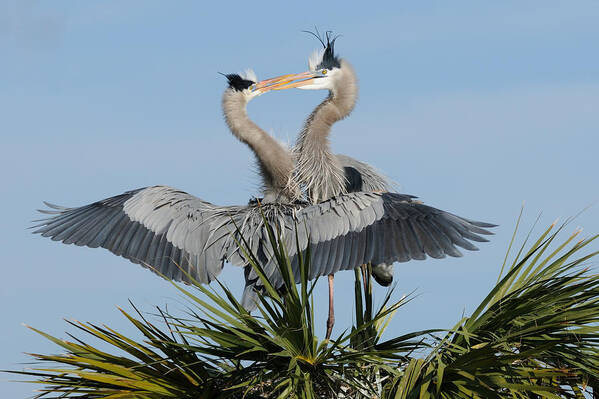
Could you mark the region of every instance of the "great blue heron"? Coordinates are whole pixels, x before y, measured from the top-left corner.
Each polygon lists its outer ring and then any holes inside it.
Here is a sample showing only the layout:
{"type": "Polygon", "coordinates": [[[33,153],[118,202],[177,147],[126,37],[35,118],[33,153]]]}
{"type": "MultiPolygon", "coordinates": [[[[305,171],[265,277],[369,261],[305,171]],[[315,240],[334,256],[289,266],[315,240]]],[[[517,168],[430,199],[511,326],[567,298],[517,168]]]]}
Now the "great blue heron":
{"type": "MultiPolygon", "coordinates": [[[[298,188],[301,183],[306,189],[311,203],[317,203],[342,193],[365,191],[389,191],[390,185],[386,178],[369,165],[342,154],[333,155],[328,145],[321,142],[328,140],[320,125],[326,101],[335,101],[333,95],[317,108],[308,118],[293,150],[293,160],[290,153],[251,121],[245,111],[245,103],[256,95],[251,92],[245,95],[238,91],[226,91],[223,97],[223,106],[226,121],[234,134],[253,149],[257,156],[265,189],[265,198],[268,202],[279,201],[288,202],[299,197],[298,188]],[[321,179],[332,175],[337,177],[333,184],[321,183],[321,179]],[[260,142],[261,146],[257,148],[251,139],[255,142],[260,142]],[[296,168],[292,165],[294,159],[297,163],[296,168]],[[323,136],[321,140],[315,138],[319,135],[323,136]],[[307,165],[312,160],[318,162],[307,165]],[[319,188],[313,189],[313,185],[319,188]]],[[[282,87],[280,83],[282,78],[274,78],[255,85],[255,75],[242,78],[238,75],[226,75],[233,86],[242,88],[263,86],[265,90],[282,87]]],[[[324,47],[324,51],[318,60],[313,61],[313,70],[325,67],[332,68],[337,59],[334,55],[334,41],[328,40],[326,45],[321,41],[324,47]]],[[[391,284],[393,273],[392,265],[382,264],[372,266],[372,271],[376,281],[385,286],[391,284]]],[[[340,79],[339,85],[351,88],[352,95],[347,96],[348,105],[340,118],[347,116],[353,108],[357,95],[357,87],[354,74],[349,74],[349,79],[340,79]]],[[[328,277],[329,291],[329,315],[327,321],[326,339],[330,337],[334,323],[333,287],[335,275],[331,273],[328,277]]],[[[339,91],[335,89],[330,93],[339,91]]]]}
{"type": "MultiPolygon", "coordinates": [[[[243,236],[276,287],[283,284],[270,251],[262,213],[270,224],[281,233],[294,269],[297,273],[298,253],[311,246],[311,279],[366,264],[387,264],[426,257],[461,256],[455,245],[472,250],[477,248],[467,240],[486,241],[478,234],[491,234],[483,228],[491,225],[466,219],[425,205],[408,195],[386,192],[342,192],[328,200],[316,203],[276,200],[239,206],[218,206],[166,185],[138,189],[77,208],[66,208],[53,205],[46,212],[51,216],[41,221],[35,232],[65,243],[105,248],[136,263],[148,266],[174,280],[188,281],[182,269],[199,282],[208,283],[220,273],[225,260],[235,265],[244,266],[246,283],[242,304],[249,308],[254,306],[254,289],[259,279],[248,265],[248,261],[237,244],[243,236]]],[[[232,131],[255,151],[267,183],[275,197],[293,198],[297,193],[281,186],[290,164],[284,151],[273,157],[267,149],[279,144],[272,140],[245,116],[231,118],[229,105],[236,102],[223,98],[223,108],[232,131]]],[[[229,91],[241,93],[248,102],[256,91],[265,91],[273,88],[241,78],[243,85],[237,87],[233,84],[229,91]]],[[[245,109],[245,103],[241,100],[236,103],[245,109]]]]}
{"type": "MultiPolygon", "coordinates": [[[[350,192],[370,191],[389,192],[392,186],[385,176],[369,165],[345,155],[334,154],[330,148],[329,135],[333,124],[349,115],[355,107],[358,94],[357,78],[353,69],[347,61],[338,58],[334,50],[335,38],[331,39],[330,32],[323,38],[317,33],[308,32],[316,37],[323,46],[322,50],[314,53],[309,60],[309,71],[298,74],[288,74],[265,81],[267,88],[281,90],[295,87],[315,90],[324,89],[329,92],[328,97],[315,108],[306,121],[293,148],[295,163],[294,175],[292,181],[295,188],[298,184],[305,190],[309,201],[314,204],[350,192]]],[[[391,285],[393,277],[393,264],[372,265],[372,273],[376,281],[385,286],[391,285]]],[[[329,317],[327,321],[327,337],[329,336],[334,322],[333,291],[334,274],[328,276],[329,290],[329,317]]]]}
{"type": "MultiPolygon", "coordinates": [[[[252,252],[268,265],[267,270],[274,272],[274,264],[266,262],[268,250],[264,246],[268,240],[263,224],[262,211],[273,226],[281,226],[298,205],[292,205],[301,195],[288,180],[292,177],[293,163],[292,153],[248,118],[246,106],[251,100],[269,90],[262,82],[258,82],[254,73],[249,70],[242,74],[227,74],[228,86],[222,96],[222,107],[225,120],[232,133],[255,153],[261,174],[263,194],[261,212],[258,208],[259,201],[252,201],[246,206],[218,207],[178,190],[165,186],[155,186],[138,189],[79,208],[66,208],[46,203],[50,210],[39,211],[53,216],[40,220],[35,232],[64,243],[92,247],[102,247],[176,281],[189,281],[184,271],[197,281],[208,283],[219,274],[225,259],[234,264],[245,266],[249,264],[235,243],[243,236],[250,245],[252,252]]],[[[246,308],[253,308],[254,292],[252,288],[259,278],[246,267],[246,286],[242,302],[246,308]]]]}

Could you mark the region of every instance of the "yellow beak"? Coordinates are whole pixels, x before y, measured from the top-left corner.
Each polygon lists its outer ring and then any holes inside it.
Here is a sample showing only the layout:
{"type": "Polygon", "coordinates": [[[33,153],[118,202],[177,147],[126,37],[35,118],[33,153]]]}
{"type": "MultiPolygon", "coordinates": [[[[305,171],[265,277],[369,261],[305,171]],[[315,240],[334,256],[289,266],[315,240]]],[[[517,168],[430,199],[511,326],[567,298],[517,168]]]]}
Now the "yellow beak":
{"type": "Polygon", "coordinates": [[[287,74],[264,80],[259,82],[255,85],[253,90],[259,90],[263,93],[272,90],[282,90],[296,87],[300,87],[309,84],[319,76],[311,72],[301,72],[303,73],[291,74],[287,74]]]}

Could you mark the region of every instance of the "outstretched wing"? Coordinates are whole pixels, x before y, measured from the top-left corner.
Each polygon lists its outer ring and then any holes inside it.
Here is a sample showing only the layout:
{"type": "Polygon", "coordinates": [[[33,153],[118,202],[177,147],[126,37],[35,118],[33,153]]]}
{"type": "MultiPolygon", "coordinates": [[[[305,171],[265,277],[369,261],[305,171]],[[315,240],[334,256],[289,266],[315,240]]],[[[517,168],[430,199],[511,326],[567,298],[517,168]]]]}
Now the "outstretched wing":
{"type": "MultiPolygon", "coordinates": [[[[311,278],[354,268],[365,263],[386,264],[430,257],[462,256],[456,246],[471,250],[478,249],[469,241],[488,241],[479,235],[492,234],[484,228],[495,225],[469,220],[423,204],[411,196],[393,193],[357,192],[339,196],[315,205],[279,206],[275,205],[253,206],[217,206],[181,191],[165,186],[153,186],[132,191],[78,208],[65,208],[48,204],[51,210],[41,211],[51,216],[40,221],[35,232],[64,243],[92,247],[103,247],[134,262],[147,266],[176,281],[187,281],[184,270],[201,283],[208,283],[220,273],[225,260],[242,267],[248,263],[237,244],[245,240],[277,287],[281,284],[280,276],[272,258],[263,217],[280,233],[292,262],[293,271],[298,272],[298,249],[302,252],[311,246],[311,278]]],[[[247,268],[243,305],[253,307],[253,286],[260,283],[253,270],[247,268]]]]}
{"type": "MultiPolygon", "coordinates": [[[[296,213],[297,223],[297,236],[300,251],[306,250],[309,241],[311,248],[311,278],[354,268],[364,263],[381,264],[390,264],[394,262],[406,262],[413,259],[422,260],[428,255],[433,258],[456,257],[463,256],[456,246],[469,250],[478,250],[470,241],[484,242],[488,240],[480,235],[493,234],[484,228],[496,226],[491,224],[469,220],[423,204],[412,196],[394,193],[377,193],[357,192],[336,197],[322,203],[304,208],[296,213]]],[[[297,269],[297,249],[295,232],[290,230],[286,236],[288,252],[292,258],[292,264],[297,269]]],[[[288,220],[287,225],[293,224],[288,220]]]]}
{"type": "Polygon", "coordinates": [[[46,203],[52,210],[40,211],[51,216],[41,220],[34,232],[64,243],[92,247],[103,247],[134,262],[147,266],[176,281],[187,281],[186,275],[180,269],[186,270],[195,280],[206,283],[214,279],[222,270],[224,259],[243,266],[244,261],[236,246],[236,224],[243,233],[253,228],[247,220],[247,207],[219,207],[179,190],[164,186],[154,186],[131,191],[78,208],[65,208],[46,203]]]}

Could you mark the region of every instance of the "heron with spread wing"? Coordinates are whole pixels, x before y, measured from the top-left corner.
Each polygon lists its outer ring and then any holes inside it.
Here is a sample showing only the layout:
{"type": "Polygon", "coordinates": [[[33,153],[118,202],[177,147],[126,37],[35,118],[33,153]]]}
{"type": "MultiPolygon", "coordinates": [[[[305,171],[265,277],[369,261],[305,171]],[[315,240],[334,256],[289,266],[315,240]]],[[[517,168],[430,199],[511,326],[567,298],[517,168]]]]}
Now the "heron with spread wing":
{"type": "MultiPolygon", "coordinates": [[[[313,53],[308,62],[310,71],[298,74],[288,74],[266,81],[268,89],[281,90],[296,87],[302,89],[319,90],[323,89],[329,92],[328,97],[316,107],[308,117],[293,149],[295,164],[294,176],[291,180],[295,186],[299,185],[306,192],[308,201],[314,204],[348,192],[390,192],[392,184],[372,166],[343,154],[333,154],[330,147],[329,136],[333,124],[349,115],[355,107],[358,94],[357,78],[353,69],[347,61],[339,58],[335,53],[334,47],[336,38],[331,38],[331,32],[327,32],[322,38],[316,29],[316,33],[308,32],[317,38],[322,45],[322,49],[313,53]]],[[[372,265],[372,273],[376,281],[383,286],[389,286],[393,280],[393,264],[382,263],[372,265]]],[[[329,288],[329,316],[327,322],[327,337],[330,335],[334,321],[333,291],[334,274],[330,274],[328,278],[329,288]]]]}
{"type": "Polygon", "coordinates": [[[255,305],[255,288],[260,282],[238,244],[243,236],[276,287],[281,286],[282,282],[270,250],[262,214],[271,225],[280,232],[292,262],[292,266],[297,272],[298,250],[304,252],[311,245],[311,278],[333,274],[340,270],[349,270],[367,263],[378,265],[430,257],[462,256],[456,246],[471,250],[478,249],[469,241],[486,241],[480,234],[491,234],[485,228],[493,225],[469,220],[423,204],[412,196],[380,190],[353,190],[345,168],[338,157],[329,164],[316,159],[313,163],[332,167],[328,170],[304,172],[306,161],[329,151],[326,134],[301,133],[295,160],[292,154],[250,120],[245,109],[247,103],[258,95],[270,90],[302,86],[329,89],[331,93],[306,123],[324,124],[327,129],[344,115],[336,99],[340,96],[334,87],[316,87],[328,79],[340,76],[346,63],[340,60],[338,69],[312,70],[308,73],[258,82],[250,76],[228,75],[229,85],[223,96],[223,109],[227,123],[235,136],[250,147],[256,155],[264,183],[264,202],[237,206],[218,206],[179,190],[165,186],[145,187],[77,208],[65,208],[49,204],[49,217],[41,221],[35,232],[63,243],[105,248],[136,263],[147,266],[176,281],[188,281],[181,269],[202,283],[208,283],[217,277],[225,262],[244,267],[246,284],[242,304],[250,309],[255,305]],[[337,120],[324,119],[318,110],[323,108],[337,111],[337,120]],[[302,195],[300,189],[306,191],[309,202],[298,200],[302,195]],[[326,151],[317,153],[318,140],[326,151]],[[337,170],[343,178],[331,178],[337,170]]]}

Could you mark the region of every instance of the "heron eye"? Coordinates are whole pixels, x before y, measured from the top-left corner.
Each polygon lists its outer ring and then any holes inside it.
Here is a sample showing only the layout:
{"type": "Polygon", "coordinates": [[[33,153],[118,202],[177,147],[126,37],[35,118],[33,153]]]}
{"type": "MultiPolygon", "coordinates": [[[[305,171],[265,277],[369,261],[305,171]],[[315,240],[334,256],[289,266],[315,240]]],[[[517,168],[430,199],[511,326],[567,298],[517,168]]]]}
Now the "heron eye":
{"type": "Polygon", "coordinates": [[[323,69],[321,73],[324,75],[328,74],[327,73],[327,70],[325,69],[323,69]]]}

